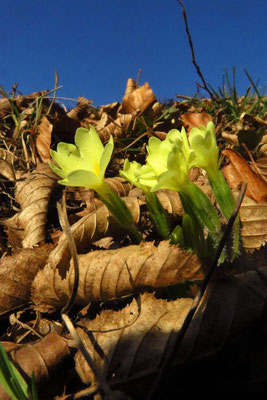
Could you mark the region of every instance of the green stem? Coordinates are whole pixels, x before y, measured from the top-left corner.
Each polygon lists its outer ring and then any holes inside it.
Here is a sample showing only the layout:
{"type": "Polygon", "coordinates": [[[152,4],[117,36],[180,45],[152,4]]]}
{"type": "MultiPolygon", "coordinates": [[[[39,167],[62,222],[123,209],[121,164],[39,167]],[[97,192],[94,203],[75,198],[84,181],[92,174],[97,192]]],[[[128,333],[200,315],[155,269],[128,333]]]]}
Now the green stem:
{"type": "MultiPolygon", "coordinates": [[[[220,169],[213,171],[207,171],[210,184],[213,191],[215,197],[218,203],[223,214],[228,221],[233,211],[235,206],[235,202],[231,190],[226,181],[220,169]]],[[[239,254],[239,240],[240,236],[239,229],[239,218],[237,215],[233,228],[233,251],[232,260],[239,254]]]]}
{"type": "MultiPolygon", "coordinates": [[[[197,223],[201,226],[205,225],[209,232],[209,238],[211,238],[213,251],[215,251],[220,239],[221,235],[221,226],[220,219],[214,207],[206,195],[202,192],[200,188],[193,183],[194,182],[189,181],[188,183],[179,194],[185,213],[189,214],[197,223]]],[[[204,246],[203,239],[202,240],[203,247],[204,246]]]]}
{"type": "Polygon", "coordinates": [[[165,211],[162,206],[155,192],[147,191],[145,193],[148,210],[153,221],[156,227],[158,232],[163,239],[168,239],[170,234],[170,232],[166,215],[165,211]]]}
{"type": "Polygon", "coordinates": [[[108,185],[105,182],[97,192],[102,200],[114,217],[124,229],[128,230],[134,237],[138,244],[143,240],[141,235],[138,231],[133,221],[132,216],[127,206],[123,200],[112,191],[108,185]]]}

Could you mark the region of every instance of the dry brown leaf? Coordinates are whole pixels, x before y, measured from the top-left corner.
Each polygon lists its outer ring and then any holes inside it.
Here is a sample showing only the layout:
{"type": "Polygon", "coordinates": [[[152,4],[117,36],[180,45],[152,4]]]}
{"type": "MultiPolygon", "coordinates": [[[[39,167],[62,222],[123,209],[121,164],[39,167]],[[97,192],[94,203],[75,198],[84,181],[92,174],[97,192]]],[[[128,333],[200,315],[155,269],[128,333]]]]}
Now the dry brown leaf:
{"type": "MultiPolygon", "coordinates": [[[[157,288],[183,282],[188,279],[193,280],[199,280],[203,278],[203,267],[195,254],[182,250],[166,241],[162,241],[157,248],[153,243],[149,242],[129,246],[113,250],[99,250],[78,256],[79,266],[79,285],[75,303],[84,306],[90,302],[108,300],[150,288],[157,288]]],[[[32,291],[32,299],[39,310],[56,309],[62,307],[70,296],[73,285],[73,265],[72,260],[65,279],[61,278],[58,270],[49,263],[35,278],[32,291]]]]}
{"type": "Polygon", "coordinates": [[[77,121],[78,122],[82,121],[83,119],[91,108],[92,108],[92,100],[89,100],[83,97],[78,97],[78,101],[76,107],[75,107],[68,112],[67,115],[70,118],[77,121]]]}
{"type": "Polygon", "coordinates": [[[41,119],[38,129],[36,140],[36,148],[39,156],[42,162],[45,163],[51,161],[50,152],[49,154],[51,143],[51,136],[53,128],[53,126],[46,116],[44,114],[41,119]]]}
{"type": "Polygon", "coordinates": [[[238,153],[230,149],[226,149],[221,152],[228,158],[230,162],[227,166],[223,168],[222,172],[226,178],[229,185],[232,189],[236,189],[243,183],[247,183],[246,195],[256,202],[263,202],[267,201],[267,182],[260,176],[255,173],[249,165],[238,153]]]}
{"type": "MultiPolygon", "coordinates": [[[[93,334],[98,346],[102,351],[100,355],[96,347],[92,344],[84,330],[80,328],[77,329],[84,343],[104,377],[113,382],[125,380],[130,377],[140,377],[150,373],[155,373],[161,364],[164,351],[170,340],[173,330],[177,332],[181,326],[192,304],[193,299],[181,299],[171,302],[164,300],[157,299],[151,294],[147,293],[141,296],[141,300],[140,311],[136,300],[120,311],[116,312],[109,310],[104,311],[93,321],[85,320],[81,321],[82,325],[93,334]],[[105,357],[101,356],[103,351],[105,357]]],[[[93,374],[79,351],[75,355],[76,369],[83,382],[87,384],[95,382],[93,374]]]]}
{"type": "MultiPolygon", "coordinates": [[[[78,254],[88,252],[90,249],[92,244],[105,236],[119,238],[123,237],[127,234],[112,216],[106,206],[102,205],[95,210],[81,218],[81,219],[71,226],[71,232],[76,245],[78,254]]],[[[59,267],[60,275],[64,276],[68,269],[71,256],[68,241],[65,233],[62,233],[57,246],[50,254],[48,262],[51,266],[52,269],[59,267]]],[[[140,218],[140,205],[143,203],[139,199],[132,197],[123,198],[133,216],[134,223],[138,223],[140,218]]]]}
{"type": "Polygon", "coordinates": [[[31,284],[35,276],[40,269],[43,268],[47,261],[48,256],[52,248],[52,245],[42,245],[33,249],[23,249],[15,255],[6,257],[1,260],[0,269],[0,313],[11,310],[15,307],[28,303],[30,299],[31,284]]]}
{"type": "Polygon", "coordinates": [[[120,197],[125,197],[129,195],[130,190],[132,186],[129,182],[122,178],[118,176],[118,177],[105,178],[105,181],[109,186],[115,194],[116,194],[120,197]]]}
{"type": "Polygon", "coordinates": [[[186,128],[187,132],[188,132],[194,127],[198,128],[199,126],[200,125],[204,125],[202,126],[206,127],[208,122],[211,121],[212,121],[212,116],[209,114],[205,112],[199,112],[201,113],[193,112],[187,112],[189,113],[182,114],[180,117],[181,121],[182,119],[183,124],[186,128]]]}
{"type": "Polygon", "coordinates": [[[9,163],[10,162],[4,160],[0,158],[0,175],[4,176],[7,179],[13,182],[15,181],[15,175],[13,165],[9,163]]]}
{"type": "MultiPolygon", "coordinates": [[[[267,202],[256,202],[252,199],[247,196],[245,196],[241,205],[239,213],[242,226],[241,232],[242,244],[246,251],[252,252],[256,249],[258,249],[262,246],[267,242],[267,202]]],[[[233,192],[235,199],[239,198],[238,197],[238,191],[233,192]]]]}
{"type": "Polygon", "coordinates": [[[52,171],[48,164],[40,164],[34,171],[29,174],[25,181],[18,182],[16,189],[16,200],[20,205],[22,209],[18,216],[19,222],[19,226],[24,226],[24,231],[23,248],[31,247],[45,240],[45,230],[46,216],[48,209],[48,205],[51,193],[57,184],[58,177],[52,171]]]}
{"type": "MultiPolygon", "coordinates": [[[[36,92],[26,96],[18,95],[13,101],[18,109],[19,113],[20,112],[29,106],[36,98],[41,96],[47,93],[48,91],[49,90],[46,91],[36,92]]],[[[1,98],[0,101],[0,116],[2,117],[8,114],[11,114],[12,112],[11,104],[9,99],[5,98],[1,98]]]]}
{"type": "MultiPolygon", "coordinates": [[[[223,273],[218,269],[216,273],[217,278],[211,282],[195,314],[179,347],[173,348],[173,338],[171,334],[179,330],[194,300],[182,298],[172,302],[156,299],[152,295],[147,293],[141,296],[140,306],[136,300],[118,312],[111,310],[105,310],[93,320],[84,318],[78,324],[87,328],[88,336],[84,330],[78,329],[83,341],[99,369],[111,384],[120,383],[120,388],[135,398],[146,398],[143,391],[141,395],[136,392],[138,381],[157,372],[166,356],[167,350],[173,351],[172,367],[182,365],[189,361],[196,361],[213,355],[239,338],[241,334],[247,333],[251,324],[261,317],[265,308],[267,292],[266,284],[267,274],[267,266],[263,264],[264,254],[258,254],[256,258],[247,258],[240,260],[235,264],[225,265],[223,273]],[[132,378],[136,384],[131,387],[130,382],[132,378]],[[225,272],[232,275],[225,275],[225,272]]],[[[96,381],[93,374],[78,350],[75,357],[77,373],[86,384],[96,381]]],[[[143,379],[140,390],[145,390],[143,379]]]]}
{"type": "Polygon", "coordinates": [[[69,369],[71,368],[72,360],[70,349],[63,337],[60,336],[54,333],[50,333],[43,339],[33,344],[22,345],[18,345],[8,342],[1,342],[1,343],[17,365],[18,365],[25,374],[28,379],[28,383],[30,383],[33,373],[36,381],[39,394],[42,399],[52,399],[58,392],[63,390],[64,381],[69,369]]]}
{"type": "Polygon", "coordinates": [[[147,82],[142,86],[136,88],[133,80],[129,78],[127,85],[124,97],[123,96],[120,112],[126,114],[134,114],[137,112],[143,113],[149,106],[156,102],[156,99],[154,95],[152,90],[147,82]]]}
{"type": "Polygon", "coordinates": [[[257,160],[256,163],[257,170],[259,170],[262,176],[265,180],[266,182],[267,180],[267,156],[266,156],[264,157],[263,157],[257,160]]]}
{"type": "Polygon", "coordinates": [[[99,135],[102,141],[104,142],[108,141],[111,135],[113,136],[116,141],[117,139],[128,131],[133,122],[133,118],[132,114],[118,114],[116,119],[111,119],[108,114],[104,113],[103,113],[100,120],[99,121],[96,125],[95,128],[99,135]]]}

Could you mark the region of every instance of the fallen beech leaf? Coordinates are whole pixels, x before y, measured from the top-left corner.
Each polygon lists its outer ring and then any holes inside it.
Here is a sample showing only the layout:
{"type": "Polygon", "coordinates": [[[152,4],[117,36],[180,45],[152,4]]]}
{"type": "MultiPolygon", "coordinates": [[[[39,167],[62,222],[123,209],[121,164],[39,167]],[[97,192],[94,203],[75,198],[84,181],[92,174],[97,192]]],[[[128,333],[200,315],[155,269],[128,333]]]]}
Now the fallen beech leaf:
{"type": "Polygon", "coordinates": [[[221,152],[229,159],[230,163],[224,167],[222,171],[229,185],[232,189],[236,189],[243,183],[247,183],[246,195],[255,201],[260,203],[267,201],[267,182],[262,178],[254,172],[247,162],[237,153],[233,150],[229,149],[226,149],[221,152]]]}
{"type": "MultiPolygon", "coordinates": [[[[124,295],[150,288],[156,288],[183,282],[188,279],[193,280],[199,280],[203,278],[203,267],[195,254],[182,250],[166,241],[162,241],[157,248],[153,243],[149,242],[129,246],[113,250],[99,250],[78,256],[79,266],[79,286],[75,300],[76,304],[85,305],[93,301],[99,301],[119,298],[124,295]]],[[[73,264],[71,260],[70,268],[67,273],[65,279],[61,278],[58,270],[49,264],[36,276],[32,288],[32,299],[39,310],[54,309],[62,307],[67,301],[70,296],[73,285],[73,264]]]]}
{"type": "Polygon", "coordinates": [[[127,132],[130,128],[133,122],[133,115],[131,114],[118,114],[117,118],[113,120],[109,118],[108,114],[103,113],[100,120],[95,127],[96,131],[98,132],[101,139],[104,142],[108,141],[111,135],[112,135],[115,140],[116,140],[121,136],[127,132]]]}
{"type": "Polygon", "coordinates": [[[187,132],[188,132],[194,127],[198,128],[200,124],[201,126],[202,124],[205,128],[206,127],[208,122],[213,120],[211,115],[205,112],[197,113],[191,112],[187,112],[189,113],[182,114],[180,117],[183,123],[186,128],[187,132]]]}
{"type": "MultiPolygon", "coordinates": [[[[242,244],[246,251],[252,252],[256,249],[258,249],[266,243],[267,239],[267,202],[263,202],[259,203],[255,201],[247,196],[245,196],[243,200],[239,211],[240,219],[242,224],[241,235],[242,240],[242,244]]],[[[238,197],[238,191],[233,192],[235,199],[239,198],[238,197]]]]}
{"type": "Polygon", "coordinates": [[[76,107],[75,107],[68,112],[67,115],[70,118],[77,121],[78,122],[82,121],[85,116],[90,109],[92,108],[91,105],[93,101],[91,100],[89,100],[83,97],[78,97],[78,101],[76,107]]]}
{"type": "Polygon", "coordinates": [[[42,118],[40,123],[38,127],[38,132],[36,138],[36,148],[40,158],[43,163],[47,163],[47,162],[51,161],[50,152],[49,154],[51,143],[51,136],[53,128],[53,126],[44,114],[42,118]]]}
{"type": "MultiPolygon", "coordinates": [[[[95,320],[91,321],[85,319],[81,321],[81,325],[85,327],[88,331],[96,331],[93,335],[98,347],[102,350],[101,355],[96,349],[86,333],[82,328],[77,328],[78,332],[87,348],[104,377],[114,382],[123,380],[129,377],[140,377],[150,373],[155,373],[160,366],[165,349],[171,341],[173,331],[177,332],[181,326],[192,304],[193,300],[188,298],[169,302],[165,300],[156,299],[152,294],[145,293],[141,297],[140,311],[136,302],[134,301],[120,311],[116,312],[112,310],[105,310],[95,320]],[[105,357],[101,356],[103,351],[105,357]]],[[[79,350],[75,356],[76,369],[80,377],[85,384],[95,383],[94,375],[88,365],[84,360],[79,350]]],[[[133,398],[145,398],[144,393],[142,397],[136,396],[133,398]]]]}
{"type": "Polygon", "coordinates": [[[0,271],[0,313],[11,310],[15,307],[28,303],[30,299],[31,284],[35,276],[40,269],[43,268],[47,261],[48,256],[53,246],[45,244],[33,249],[23,249],[13,256],[7,256],[1,260],[0,271]]]}
{"type": "Polygon", "coordinates": [[[51,194],[57,183],[58,178],[51,169],[48,164],[40,164],[34,171],[29,174],[25,181],[19,182],[17,183],[16,192],[16,201],[21,205],[22,211],[20,212],[18,217],[19,221],[19,226],[24,226],[24,238],[22,243],[25,248],[29,247],[30,248],[44,240],[45,240],[45,232],[46,216],[48,209],[48,204],[51,194]]]}
{"type": "Polygon", "coordinates": [[[267,156],[261,158],[256,161],[256,166],[258,170],[259,170],[262,177],[267,181],[267,156]]]}
{"type": "Polygon", "coordinates": [[[143,113],[146,109],[156,101],[155,97],[152,90],[147,82],[142,86],[136,88],[133,79],[128,79],[127,85],[124,97],[123,96],[120,112],[124,114],[134,114],[137,112],[143,113]]]}
{"type": "MultiPolygon", "coordinates": [[[[105,378],[112,384],[120,383],[120,388],[135,398],[145,398],[145,378],[149,383],[164,361],[169,351],[173,353],[172,363],[168,370],[179,365],[182,372],[187,362],[205,360],[218,352],[223,348],[225,352],[229,345],[233,345],[243,335],[248,341],[248,333],[252,323],[263,317],[266,302],[267,292],[266,288],[267,266],[262,263],[265,255],[258,254],[256,258],[247,257],[234,264],[225,265],[223,273],[217,268],[216,277],[209,285],[179,347],[173,348],[173,333],[179,330],[192,304],[192,299],[184,298],[169,302],[158,299],[147,293],[141,296],[140,303],[135,300],[120,311],[105,310],[93,320],[85,317],[80,321],[78,330],[87,349],[96,364],[105,378]]],[[[83,382],[87,384],[95,382],[95,377],[79,351],[75,354],[76,369],[83,382]]],[[[182,381],[178,381],[178,385],[182,385],[182,381]]],[[[156,398],[165,398],[164,395],[156,398]]],[[[167,389],[163,387],[162,392],[167,389]]]]}
{"type": "Polygon", "coordinates": [[[2,159],[0,159],[0,175],[4,176],[7,179],[13,182],[15,181],[15,175],[13,165],[9,163],[9,162],[2,159]]]}
{"type": "MultiPolygon", "coordinates": [[[[105,236],[110,236],[118,238],[124,237],[126,233],[125,232],[112,216],[106,206],[102,205],[95,210],[81,218],[81,219],[71,226],[71,232],[76,245],[78,254],[88,252],[92,244],[105,236]]],[[[57,246],[50,254],[48,261],[52,269],[58,268],[61,276],[65,276],[66,272],[68,269],[71,255],[67,238],[64,232],[63,232],[58,242],[57,246]]],[[[133,216],[134,223],[138,223],[140,216],[140,206],[143,202],[133,197],[124,198],[124,199],[133,216]]]]}
{"type": "Polygon", "coordinates": [[[19,345],[8,342],[1,342],[1,343],[17,365],[18,365],[25,374],[29,384],[33,373],[36,381],[39,394],[41,394],[40,399],[52,399],[58,392],[63,390],[64,381],[68,372],[72,365],[72,359],[70,350],[64,338],[54,333],[50,333],[43,339],[33,344],[19,345]]]}
{"type": "Polygon", "coordinates": [[[132,185],[122,177],[118,176],[118,177],[105,178],[105,181],[113,191],[116,194],[121,197],[125,197],[129,195],[129,191],[130,191],[132,185]]]}

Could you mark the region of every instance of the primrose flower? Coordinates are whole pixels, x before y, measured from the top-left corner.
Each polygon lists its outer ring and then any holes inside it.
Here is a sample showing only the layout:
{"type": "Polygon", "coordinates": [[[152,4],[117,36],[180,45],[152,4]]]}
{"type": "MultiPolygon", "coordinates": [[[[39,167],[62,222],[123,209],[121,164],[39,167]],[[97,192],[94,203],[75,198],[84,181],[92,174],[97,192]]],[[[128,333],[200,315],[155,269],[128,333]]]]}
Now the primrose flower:
{"type": "Polygon", "coordinates": [[[183,151],[175,144],[172,148],[168,155],[166,169],[163,173],[159,174],[157,178],[157,184],[151,189],[153,192],[162,189],[166,189],[178,191],[178,192],[183,191],[189,182],[188,174],[188,170],[186,160],[183,151]]]}
{"type": "Polygon", "coordinates": [[[214,247],[218,244],[221,233],[221,225],[219,217],[215,209],[206,195],[192,182],[188,179],[188,163],[186,157],[190,157],[190,153],[186,155],[185,151],[175,143],[169,153],[167,160],[167,170],[157,177],[157,184],[151,188],[152,192],[162,189],[174,190],[178,192],[185,212],[192,217],[199,228],[204,225],[208,228],[211,242],[214,247]]]}
{"type": "MultiPolygon", "coordinates": [[[[219,151],[216,140],[214,122],[209,121],[206,128],[200,125],[199,128],[192,128],[189,134],[189,142],[195,155],[194,160],[193,157],[189,168],[196,166],[205,169],[207,173],[209,181],[215,197],[220,207],[223,214],[228,221],[234,209],[235,203],[232,193],[220,169],[219,170],[218,159],[219,151]]],[[[239,253],[239,219],[236,218],[234,226],[233,258],[239,253]]]]}
{"type": "Polygon", "coordinates": [[[157,182],[157,177],[153,169],[148,165],[142,165],[135,161],[130,162],[127,158],[124,163],[123,170],[119,172],[122,177],[130,182],[135,186],[142,190],[146,193],[150,191],[151,187],[153,187],[157,182]]]}
{"type": "Polygon", "coordinates": [[[120,171],[120,175],[127,180],[144,191],[146,199],[147,206],[151,217],[160,235],[166,240],[169,236],[169,230],[168,223],[166,218],[165,211],[157,197],[157,195],[151,191],[151,188],[156,185],[157,181],[157,177],[154,171],[151,166],[147,165],[142,165],[134,161],[130,162],[127,158],[124,163],[123,171],[120,171]]]}
{"type": "Polygon", "coordinates": [[[58,167],[51,163],[49,164],[53,171],[63,179],[59,181],[60,184],[70,186],[79,186],[91,188],[98,192],[104,184],[104,177],[106,169],[111,157],[114,147],[113,138],[111,135],[108,143],[104,147],[97,133],[91,125],[90,130],[83,128],[77,128],[75,136],[75,145],[61,142],[57,146],[57,151],[50,150],[50,155],[57,162],[58,167]]]}
{"type": "Polygon", "coordinates": [[[216,140],[214,123],[211,121],[209,121],[206,128],[201,125],[197,128],[195,127],[191,129],[188,140],[193,151],[195,156],[190,162],[189,168],[196,166],[205,169],[210,176],[213,176],[214,171],[218,171],[218,159],[219,151],[216,140]]]}
{"type": "Polygon", "coordinates": [[[109,142],[104,147],[95,129],[91,125],[89,130],[85,128],[77,128],[74,140],[76,145],[61,142],[57,146],[57,151],[50,150],[50,154],[52,158],[57,163],[57,167],[52,163],[49,164],[53,171],[63,179],[58,181],[61,185],[72,186],[78,186],[87,187],[95,190],[113,215],[121,225],[130,231],[139,243],[142,239],[133,222],[131,213],[122,199],[115,194],[106,183],[104,179],[106,169],[110,160],[113,151],[114,145],[112,136],[110,136],[109,142]]]}

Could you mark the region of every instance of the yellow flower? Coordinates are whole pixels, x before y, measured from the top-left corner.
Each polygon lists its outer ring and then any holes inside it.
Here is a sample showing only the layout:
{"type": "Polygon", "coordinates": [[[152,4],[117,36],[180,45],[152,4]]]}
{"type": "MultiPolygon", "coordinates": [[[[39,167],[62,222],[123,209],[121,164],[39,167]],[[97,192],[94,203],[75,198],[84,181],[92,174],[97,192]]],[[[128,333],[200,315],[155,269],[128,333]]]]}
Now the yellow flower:
{"type": "Polygon", "coordinates": [[[124,163],[123,171],[118,171],[122,177],[141,189],[145,192],[148,192],[157,182],[155,173],[151,167],[147,165],[142,165],[135,161],[130,162],[127,158],[124,163]]]}
{"type": "Polygon", "coordinates": [[[57,146],[57,151],[50,150],[50,156],[57,162],[58,167],[51,163],[49,164],[53,171],[63,179],[59,181],[60,184],[68,186],[78,186],[87,187],[99,191],[104,183],[105,172],[111,157],[114,148],[113,137],[111,136],[109,141],[104,147],[98,135],[92,125],[90,129],[82,128],[78,128],[75,135],[75,145],[61,142],[57,146]]]}
{"type": "Polygon", "coordinates": [[[215,131],[215,127],[213,122],[209,121],[206,128],[200,124],[199,128],[192,128],[189,134],[189,142],[192,149],[196,157],[189,163],[189,169],[193,166],[205,169],[210,176],[212,176],[214,171],[218,171],[218,159],[219,151],[216,140],[215,131]]]}

